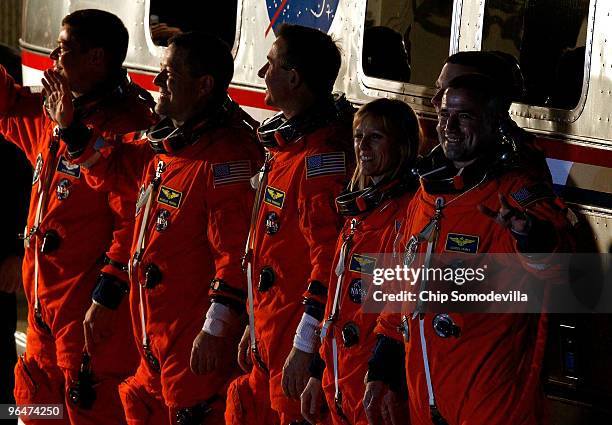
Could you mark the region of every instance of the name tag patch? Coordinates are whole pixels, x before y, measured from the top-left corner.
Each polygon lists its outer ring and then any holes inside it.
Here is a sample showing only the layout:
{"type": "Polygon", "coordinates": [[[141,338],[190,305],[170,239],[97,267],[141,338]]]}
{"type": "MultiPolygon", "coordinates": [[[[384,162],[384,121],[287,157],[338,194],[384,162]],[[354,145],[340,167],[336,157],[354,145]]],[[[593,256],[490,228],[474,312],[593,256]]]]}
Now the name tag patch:
{"type": "Polygon", "coordinates": [[[474,254],[478,252],[479,242],[479,236],[461,234],[453,233],[449,233],[446,239],[445,250],[450,251],[468,253],[474,254]]]}
{"type": "Polygon", "coordinates": [[[264,198],[264,202],[268,204],[276,207],[280,209],[283,207],[286,193],[270,186],[266,186],[264,198]]]}
{"type": "Polygon", "coordinates": [[[181,202],[182,196],[182,192],[177,191],[171,188],[165,186],[161,186],[157,199],[158,202],[169,206],[175,208],[179,208],[181,202]]]}
{"type": "Polygon", "coordinates": [[[353,272],[362,273],[372,275],[376,264],[376,258],[362,255],[358,254],[353,254],[351,258],[350,263],[349,270],[353,272]]]}
{"type": "Polygon", "coordinates": [[[64,156],[60,156],[57,168],[58,172],[69,175],[76,178],[80,178],[81,172],[80,165],[76,164],[71,164],[64,156]]]}

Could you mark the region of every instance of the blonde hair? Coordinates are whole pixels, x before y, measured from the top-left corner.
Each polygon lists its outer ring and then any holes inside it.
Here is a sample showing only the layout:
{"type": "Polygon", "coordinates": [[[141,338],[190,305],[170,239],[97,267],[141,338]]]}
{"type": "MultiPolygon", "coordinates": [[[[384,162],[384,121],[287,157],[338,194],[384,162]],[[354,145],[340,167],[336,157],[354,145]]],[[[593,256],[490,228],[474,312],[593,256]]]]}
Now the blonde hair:
{"type": "MultiPolygon", "coordinates": [[[[421,133],[417,117],[411,107],[400,100],[381,98],[363,105],[356,113],[353,120],[353,132],[366,117],[377,118],[382,121],[384,132],[390,136],[399,149],[399,159],[395,167],[383,176],[383,180],[389,181],[408,171],[414,164],[417,154],[421,133]]],[[[357,164],[349,185],[349,190],[359,190],[364,189],[370,185],[367,177],[363,173],[357,157],[357,164]]]]}

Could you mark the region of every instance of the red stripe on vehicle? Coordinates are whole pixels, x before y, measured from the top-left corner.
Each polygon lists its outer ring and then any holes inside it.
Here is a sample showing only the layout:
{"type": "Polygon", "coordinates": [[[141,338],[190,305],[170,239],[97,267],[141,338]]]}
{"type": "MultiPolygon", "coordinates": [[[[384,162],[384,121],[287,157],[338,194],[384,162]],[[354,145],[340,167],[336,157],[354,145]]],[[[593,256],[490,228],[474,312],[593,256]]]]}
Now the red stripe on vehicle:
{"type": "MultiPolygon", "coordinates": [[[[536,135],[537,144],[544,152],[547,158],[576,162],[592,165],[612,168],[612,150],[584,146],[568,143],[561,139],[556,139],[536,135]]],[[[420,119],[421,128],[425,139],[425,144],[420,151],[421,154],[426,153],[438,143],[437,139],[436,124],[436,120],[420,119]]]]}
{"type": "MultiPolygon", "coordinates": [[[[241,105],[262,109],[277,111],[277,109],[265,104],[265,92],[259,91],[248,90],[236,87],[230,87],[228,91],[232,98],[241,105]]],[[[42,54],[32,52],[24,49],[22,52],[22,65],[43,71],[53,66],[53,62],[49,57],[42,54]]],[[[135,72],[128,72],[134,82],[147,90],[154,91],[158,91],[158,87],[153,84],[154,74],[135,72]]]]}
{"type": "Polygon", "coordinates": [[[22,49],[21,55],[22,59],[22,65],[32,68],[34,68],[42,71],[49,68],[53,66],[53,61],[46,55],[32,52],[22,49]]]}
{"type": "MultiPolygon", "coordinates": [[[[538,144],[542,147],[547,157],[561,160],[570,161],[605,167],[612,168],[612,150],[589,147],[567,143],[562,140],[545,137],[537,137],[538,144]]],[[[265,104],[265,92],[245,89],[231,86],[228,91],[231,97],[243,106],[275,111],[276,109],[265,104]]],[[[53,66],[53,61],[46,55],[29,51],[22,49],[22,65],[39,70],[44,70],[53,66]]],[[[129,72],[131,78],[139,85],[148,90],[157,91],[157,87],[153,83],[154,75],[134,72],[129,72]]],[[[435,121],[429,120],[421,120],[421,125],[427,139],[435,139],[435,121]]]]}
{"type": "Polygon", "coordinates": [[[582,163],[604,167],[612,168],[612,150],[601,149],[565,143],[562,140],[543,137],[537,137],[537,143],[544,151],[547,157],[557,159],[582,163]]]}
{"type": "Polygon", "coordinates": [[[143,88],[150,91],[158,91],[158,88],[153,82],[155,75],[132,72],[129,72],[130,79],[143,88]]]}
{"type": "Polygon", "coordinates": [[[270,106],[265,103],[265,92],[262,92],[250,90],[246,90],[241,88],[235,87],[229,87],[228,93],[232,99],[242,106],[246,106],[274,111],[278,111],[278,109],[270,106]]]}

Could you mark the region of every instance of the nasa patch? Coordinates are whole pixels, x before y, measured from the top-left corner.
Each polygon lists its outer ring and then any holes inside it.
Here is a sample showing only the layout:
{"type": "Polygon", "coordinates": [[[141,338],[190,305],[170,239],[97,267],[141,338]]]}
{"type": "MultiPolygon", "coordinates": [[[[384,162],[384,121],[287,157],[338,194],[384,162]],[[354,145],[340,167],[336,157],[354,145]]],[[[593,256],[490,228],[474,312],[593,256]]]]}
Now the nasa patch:
{"type": "Polygon", "coordinates": [[[288,0],[266,0],[266,5],[270,22],[265,31],[266,36],[271,28],[275,34],[277,29],[280,24],[285,23],[295,24],[318,29],[324,33],[328,32],[336,14],[339,2],[339,0],[293,0],[289,2],[288,0]]]}
{"type": "Polygon", "coordinates": [[[360,305],[365,297],[365,292],[362,288],[362,278],[357,278],[352,280],[349,286],[348,293],[349,297],[352,302],[360,305]]]}

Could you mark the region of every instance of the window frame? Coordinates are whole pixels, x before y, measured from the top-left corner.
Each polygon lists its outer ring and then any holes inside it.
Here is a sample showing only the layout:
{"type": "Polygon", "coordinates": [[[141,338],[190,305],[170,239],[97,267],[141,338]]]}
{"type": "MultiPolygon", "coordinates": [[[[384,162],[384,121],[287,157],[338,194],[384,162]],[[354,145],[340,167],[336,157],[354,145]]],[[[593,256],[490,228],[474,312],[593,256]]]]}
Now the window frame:
{"type": "MultiPolygon", "coordinates": [[[[165,46],[160,46],[155,44],[152,39],[151,32],[148,25],[150,19],[151,9],[151,0],[145,0],[143,26],[145,30],[145,39],[148,50],[153,54],[161,57],[166,48],[165,46]]],[[[236,21],[234,39],[231,48],[232,55],[235,60],[236,56],[239,44],[242,20],[243,0],[236,0],[236,21]]]]}
{"type": "MultiPolygon", "coordinates": [[[[586,106],[589,88],[590,78],[595,16],[597,0],[589,0],[587,20],[587,30],[585,44],[585,54],[583,68],[583,76],[582,87],[580,97],[576,105],[573,109],[563,109],[546,106],[533,105],[521,102],[513,102],[510,109],[510,115],[518,118],[530,120],[546,121],[569,124],[576,122],[582,114],[586,106]]],[[[479,18],[475,49],[482,50],[485,8],[489,0],[480,2],[478,14],[479,18]]]]}
{"type": "MultiPolygon", "coordinates": [[[[365,26],[365,21],[367,9],[367,1],[362,4],[358,18],[359,30],[357,48],[357,78],[361,91],[368,96],[379,97],[389,94],[405,96],[408,96],[411,103],[419,104],[433,108],[430,101],[436,92],[435,86],[428,86],[417,84],[383,79],[381,78],[366,75],[363,69],[363,49],[365,26]]],[[[457,0],[453,2],[453,9],[451,15],[451,32],[449,40],[449,55],[454,51],[458,50],[460,35],[460,27],[464,0],[457,0]]]]}

